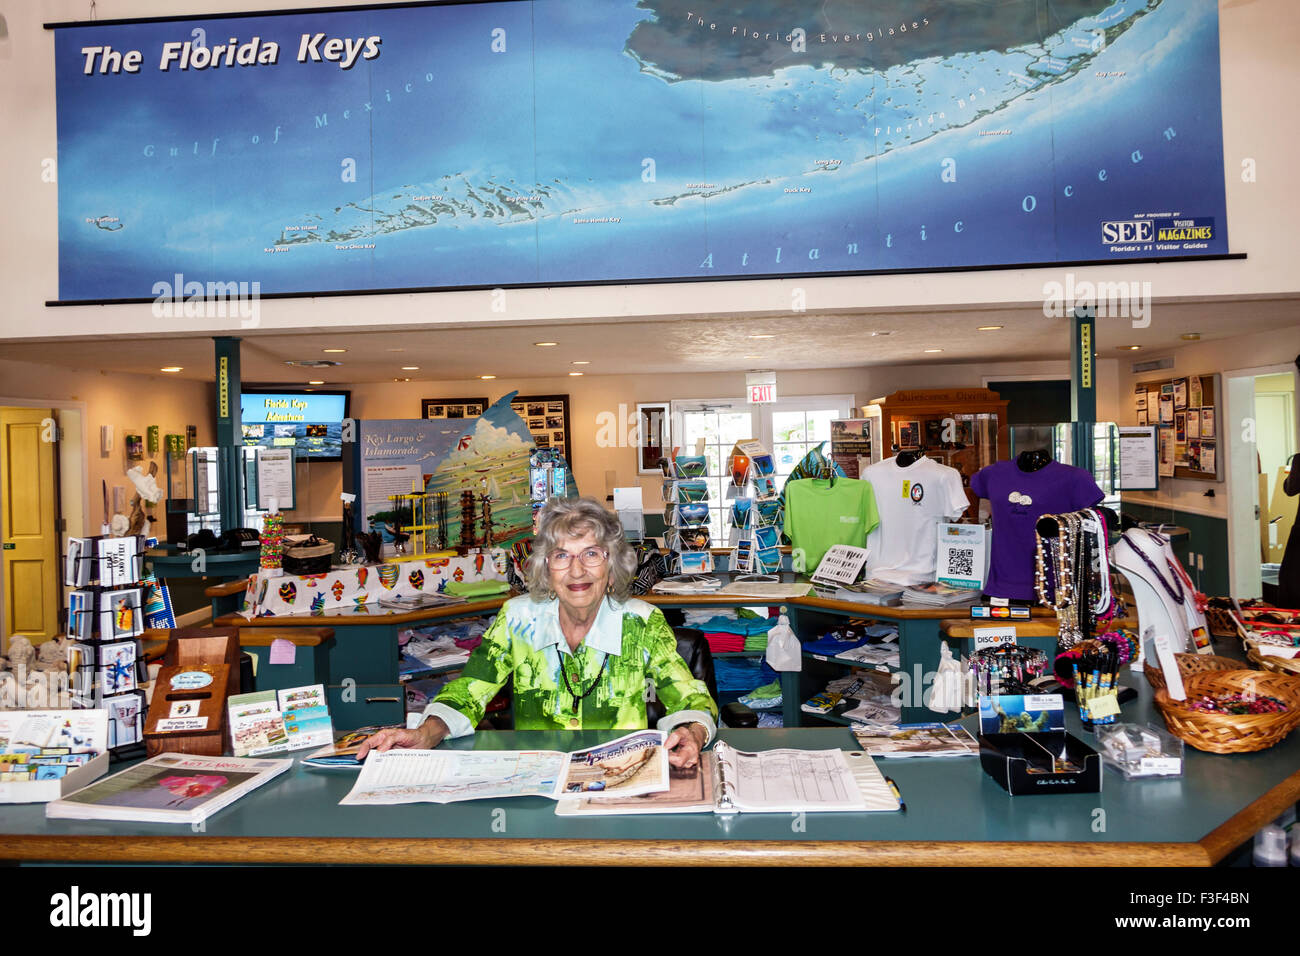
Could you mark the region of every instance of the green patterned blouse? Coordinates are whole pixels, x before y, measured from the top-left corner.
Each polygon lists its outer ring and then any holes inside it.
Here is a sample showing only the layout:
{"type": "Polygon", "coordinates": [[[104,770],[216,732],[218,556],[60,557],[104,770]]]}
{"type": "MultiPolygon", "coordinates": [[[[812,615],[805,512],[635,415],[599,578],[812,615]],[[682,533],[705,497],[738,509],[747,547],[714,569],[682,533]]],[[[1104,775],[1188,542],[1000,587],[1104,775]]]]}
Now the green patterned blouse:
{"type": "Polygon", "coordinates": [[[718,710],[704,683],[694,677],[676,649],[676,638],[660,610],[636,598],[622,603],[606,597],[583,643],[571,654],[560,628],[558,599],[537,603],[526,595],[508,600],[465,665],[462,676],[446,684],[424,713],[444,719],[453,737],[468,734],[483,718],[486,705],[513,674],[513,709],[515,730],[591,729],[639,730],[647,727],[646,701],[658,697],[668,714],[658,725],[663,731],[692,721],[704,724],[712,737],[718,710]]]}

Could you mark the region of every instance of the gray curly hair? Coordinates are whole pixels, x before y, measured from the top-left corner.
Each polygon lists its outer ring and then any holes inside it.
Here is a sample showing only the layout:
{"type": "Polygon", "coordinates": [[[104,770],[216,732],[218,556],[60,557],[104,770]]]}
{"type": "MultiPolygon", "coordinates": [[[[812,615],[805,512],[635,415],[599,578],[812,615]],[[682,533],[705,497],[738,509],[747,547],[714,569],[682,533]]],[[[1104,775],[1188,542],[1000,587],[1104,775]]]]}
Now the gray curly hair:
{"type": "Polygon", "coordinates": [[[555,596],[551,588],[547,557],[557,549],[559,539],[593,533],[600,545],[609,552],[609,586],[611,597],[622,602],[630,596],[630,586],[636,574],[637,562],[634,550],[627,544],[620,521],[592,497],[562,499],[552,498],[541,510],[538,522],[538,531],[525,567],[526,582],[533,601],[548,600],[555,596]]]}

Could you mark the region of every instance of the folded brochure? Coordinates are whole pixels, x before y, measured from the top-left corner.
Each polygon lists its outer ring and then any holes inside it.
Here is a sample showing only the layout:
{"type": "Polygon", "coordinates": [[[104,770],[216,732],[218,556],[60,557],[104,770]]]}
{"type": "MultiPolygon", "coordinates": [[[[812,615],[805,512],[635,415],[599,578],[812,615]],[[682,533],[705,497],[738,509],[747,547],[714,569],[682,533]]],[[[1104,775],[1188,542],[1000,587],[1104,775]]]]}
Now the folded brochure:
{"type": "Polygon", "coordinates": [[[855,727],[852,731],[860,747],[872,756],[879,757],[966,756],[979,754],[978,741],[962,726],[934,722],[873,727],[855,727]]]}
{"type": "Polygon", "coordinates": [[[568,753],[553,751],[480,751],[395,749],[370,752],[351,792],[340,801],[341,805],[384,805],[425,802],[445,803],[476,799],[521,796],[544,796],[555,800],[564,794],[608,794],[622,797],[669,789],[669,776],[664,732],[655,730],[638,731],[595,747],[568,753]]]}
{"type": "Polygon", "coordinates": [[[151,758],[46,805],[46,818],[197,824],[290,768],[292,759],[259,759],[166,753],[151,758]]]}

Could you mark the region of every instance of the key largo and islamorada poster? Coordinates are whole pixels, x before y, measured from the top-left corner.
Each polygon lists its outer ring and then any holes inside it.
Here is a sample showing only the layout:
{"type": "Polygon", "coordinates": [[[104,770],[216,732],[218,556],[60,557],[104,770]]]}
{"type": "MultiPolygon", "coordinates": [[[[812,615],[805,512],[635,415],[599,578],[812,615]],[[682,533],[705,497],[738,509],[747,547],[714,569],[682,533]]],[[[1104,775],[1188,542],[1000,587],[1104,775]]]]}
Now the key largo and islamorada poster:
{"type": "Polygon", "coordinates": [[[191,296],[185,288],[247,282],[263,295],[911,270],[1207,256],[1227,253],[1217,0],[600,0],[513,1],[67,25],[55,28],[61,301],[191,296]]]}

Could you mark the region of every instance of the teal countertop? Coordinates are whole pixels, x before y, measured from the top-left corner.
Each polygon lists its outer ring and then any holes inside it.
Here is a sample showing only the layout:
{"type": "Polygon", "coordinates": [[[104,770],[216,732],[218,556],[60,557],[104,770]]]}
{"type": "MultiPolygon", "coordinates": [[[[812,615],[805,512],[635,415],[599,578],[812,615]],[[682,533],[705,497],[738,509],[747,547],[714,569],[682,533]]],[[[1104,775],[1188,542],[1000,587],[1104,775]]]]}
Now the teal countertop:
{"type": "MultiPolygon", "coordinates": [[[[1259,753],[1220,756],[1187,749],[1183,777],[1128,781],[1111,769],[1104,770],[1103,789],[1099,794],[1010,796],[983,771],[977,758],[878,759],[882,771],[897,782],[907,806],[906,812],[806,814],[677,815],[557,818],[552,801],[539,797],[383,807],[338,807],[356,774],[294,767],[283,776],[207,820],[201,832],[176,826],[45,819],[42,805],[0,806],[0,858],[62,860],[411,863],[661,863],[936,864],[940,865],[1027,864],[1206,865],[1217,862],[1300,796],[1300,734],[1293,734],[1276,747],[1259,753]]],[[[722,737],[741,750],[855,748],[847,728],[800,728],[781,730],[722,730],[722,737]]],[[[578,749],[610,737],[609,732],[501,732],[485,732],[443,745],[463,749],[578,749]]],[[[1139,701],[1124,706],[1124,719],[1142,721],[1149,712],[1150,692],[1142,680],[1139,701]]],[[[1094,741],[1073,722],[1075,736],[1094,741]]]]}

